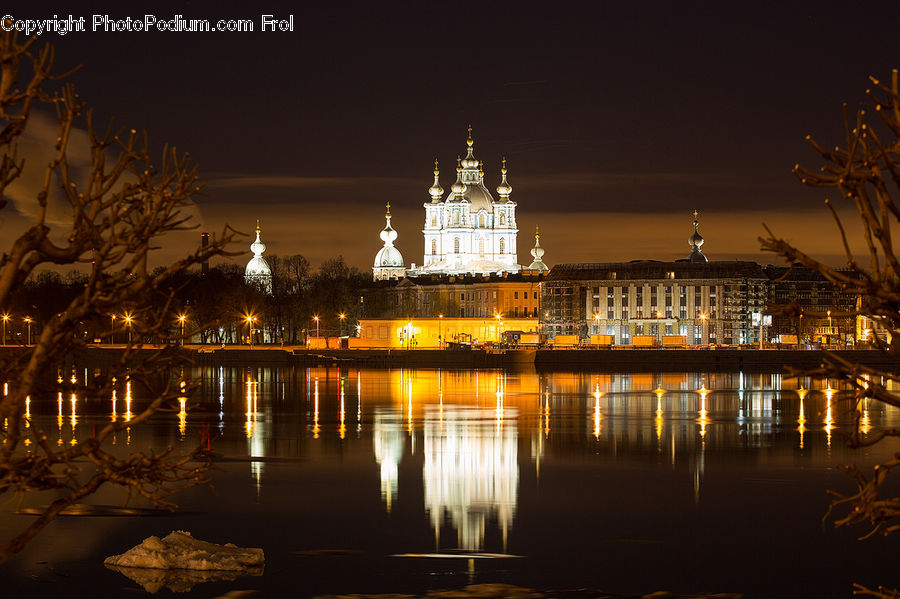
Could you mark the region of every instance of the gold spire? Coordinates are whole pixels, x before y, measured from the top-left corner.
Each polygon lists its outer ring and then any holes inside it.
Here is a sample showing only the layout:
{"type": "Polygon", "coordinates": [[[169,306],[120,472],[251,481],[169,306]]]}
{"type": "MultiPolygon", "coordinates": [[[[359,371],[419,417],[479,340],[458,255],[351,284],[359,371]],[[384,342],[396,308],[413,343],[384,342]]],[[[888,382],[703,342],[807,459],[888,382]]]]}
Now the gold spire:
{"type": "Polygon", "coordinates": [[[536,229],[535,236],[536,240],[539,240],[540,236],[539,231],[539,225],[536,225],[536,229]]]}
{"type": "Polygon", "coordinates": [[[478,164],[479,169],[478,172],[479,176],[483,177],[484,173],[483,168],[483,161],[479,161],[478,164]]]}
{"type": "Polygon", "coordinates": [[[470,124],[468,127],[468,135],[467,142],[466,142],[469,147],[472,147],[474,142],[472,136],[472,127],[470,124]]]}
{"type": "Polygon", "coordinates": [[[699,212],[695,209],[693,212],[694,219],[696,220],[698,218],[699,214],[699,212]]]}
{"type": "Polygon", "coordinates": [[[457,172],[459,172],[462,170],[461,161],[461,157],[459,156],[457,156],[457,172]]]}
{"type": "Polygon", "coordinates": [[[439,175],[439,163],[437,158],[435,158],[434,163],[434,173],[435,175],[439,175]]]}
{"type": "Polygon", "coordinates": [[[501,173],[504,174],[507,172],[507,160],[505,156],[502,158],[502,162],[501,173]]]}
{"type": "Polygon", "coordinates": [[[391,217],[390,208],[390,204],[388,201],[386,204],[386,212],[385,217],[388,219],[392,218],[391,217]]]}
{"type": "Polygon", "coordinates": [[[257,218],[256,228],[256,232],[257,234],[261,233],[260,220],[261,219],[257,218]]]}

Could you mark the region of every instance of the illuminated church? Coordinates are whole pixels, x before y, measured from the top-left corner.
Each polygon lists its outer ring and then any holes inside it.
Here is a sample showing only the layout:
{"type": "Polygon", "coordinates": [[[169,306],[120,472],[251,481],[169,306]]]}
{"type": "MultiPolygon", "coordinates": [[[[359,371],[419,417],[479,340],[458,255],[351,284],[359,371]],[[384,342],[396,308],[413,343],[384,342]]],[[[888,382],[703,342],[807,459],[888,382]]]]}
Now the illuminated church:
{"type": "Polygon", "coordinates": [[[261,231],[259,220],[257,220],[256,233],[256,240],[249,246],[254,255],[247,265],[245,271],[245,283],[257,286],[260,290],[269,295],[272,295],[272,275],[270,267],[265,259],[262,255],[266,250],[266,246],[260,239],[261,231]]]}
{"type": "MultiPolygon", "coordinates": [[[[511,200],[512,186],[508,183],[506,160],[502,162],[500,181],[496,191],[498,197],[494,198],[486,187],[483,163],[474,157],[474,141],[469,127],[466,157],[457,160],[456,179],[447,195],[440,184],[440,173],[436,159],[433,184],[428,190],[430,201],[425,203],[424,244],[423,262],[405,271],[406,277],[435,274],[493,274],[516,273],[523,269],[517,259],[517,240],[516,203],[511,200]]],[[[385,244],[377,256],[373,269],[374,280],[402,278],[399,268],[403,263],[399,252],[393,245],[396,235],[389,221],[381,237],[385,244]]],[[[538,260],[537,269],[546,270],[546,266],[538,260]]]]}

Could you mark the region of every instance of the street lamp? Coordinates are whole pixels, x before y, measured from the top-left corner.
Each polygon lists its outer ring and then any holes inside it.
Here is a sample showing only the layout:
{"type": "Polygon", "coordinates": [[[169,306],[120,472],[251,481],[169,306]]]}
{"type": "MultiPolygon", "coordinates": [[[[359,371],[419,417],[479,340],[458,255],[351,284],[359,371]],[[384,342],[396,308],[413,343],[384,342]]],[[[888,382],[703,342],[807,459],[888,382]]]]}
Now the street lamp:
{"type": "Polygon", "coordinates": [[[4,314],[2,315],[3,327],[3,345],[6,345],[7,341],[7,337],[6,333],[7,323],[10,317],[9,314],[4,314]]]}
{"type": "Polygon", "coordinates": [[[594,314],[595,326],[595,333],[599,335],[599,324],[600,316],[599,312],[594,314]]]}
{"type": "Polygon", "coordinates": [[[184,345],[184,325],[186,318],[186,314],[182,314],[177,317],[180,322],[181,331],[180,332],[181,344],[183,348],[184,345]]]}
{"type": "Polygon", "coordinates": [[[245,319],[248,325],[248,344],[252,349],[252,324],[255,318],[251,315],[246,315],[245,319]]]}
{"type": "Polygon", "coordinates": [[[114,344],[114,338],[115,322],[116,316],[115,314],[111,314],[111,335],[110,344],[114,344]]]}
{"type": "Polygon", "coordinates": [[[439,335],[438,344],[439,348],[442,348],[443,343],[442,330],[442,321],[444,316],[441,312],[438,316],[439,320],[439,335]]]}
{"type": "Polygon", "coordinates": [[[342,312],[342,313],[339,314],[340,324],[340,333],[342,337],[343,335],[343,324],[345,317],[346,319],[346,314],[342,312]]]}
{"type": "Polygon", "coordinates": [[[706,323],[708,316],[704,313],[699,313],[699,317],[701,321],[701,344],[707,343],[706,323]]]}
{"type": "Polygon", "coordinates": [[[320,320],[318,315],[314,315],[314,317],[313,318],[316,324],[316,337],[319,337],[319,322],[320,320]]]}
{"type": "Polygon", "coordinates": [[[27,345],[31,345],[31,326],[32,320],[30,316],[26,316],[25,318],[24,316],[24,321],[27,325],[28,326],[27,331],[27,345]]]}
{"type": "Polygon", "coordinates": [[[502,340],[502,325],[501,314],[497,313],[495,316],[498,322],[498,334],[497,332],[498,338],[497,340],[499,344],[502,340]]]}
{"type": "Polygon", "coordinates": [[[132,342],[132,318],[131,314],[125,314],[124,319],[128,328],[128,341],[130,345],[132,342]]]}

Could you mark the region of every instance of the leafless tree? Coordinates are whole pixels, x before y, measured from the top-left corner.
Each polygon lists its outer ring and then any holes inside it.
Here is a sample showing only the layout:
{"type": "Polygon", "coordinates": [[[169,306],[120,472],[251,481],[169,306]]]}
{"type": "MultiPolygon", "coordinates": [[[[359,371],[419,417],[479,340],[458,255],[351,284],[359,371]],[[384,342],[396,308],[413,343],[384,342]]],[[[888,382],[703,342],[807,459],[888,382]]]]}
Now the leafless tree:
{"type": "MultiPolygon", "coordinates": [[[[834,268],[816,259],[775,235],[767,228],[767,236],[760,239],[763,249],[779,254],[790,263],[798,262],[822,274],[841,289],[859,297],[858,310],[852,314],[868,318],[883,334],[872,338],[881,351],[900,358],[900,260],[893,245],[892,229],[900,218],[900,92],[898,88],[898,71],[893,70],[889,84],[870,77],[873,87],[866,92],[868,99],[855,112],[844,105],[845,146],[828,149],[808,137],[809,142],[824,160],[824,166],[814,170],[796,166],[794,172],[806,185],[833,189],[838,196],[835,201],[853,204],[862,226],[863,260],[859,261],[837,210],[830,200],[824,201],[834,218],[847,263],[845,268],[834,268]]],[[[842,467],[856,481],[857,491],[852,494],[831,493],[835,496],[826,517],[835,514],[836,526],[865,524],[870,528],[865,537],[878,534],[887,535],[900,529],[900,497],[882,497],[880,492],[891,471],[900,465],[900,453],[878,465],[868,475],[854,465],[842,467]]],[[[886,438],[900,436],[900,431],[891,429],[863,435],[860,427],[861,403],[870,398],[900,408],[900,396],[890,391],[881,381],[899,381],[898,374],[851,362],[830,354],[815,374],[841,379],[855,390],[856,424],[848,439],[852,447],[870,446],[886,438]]],[[[858,585],[853,592],[880,597],[900,597],[900,592],[883,588],[871,589],[858,585]]],[[[825,315],[809,314],[820,318],[825,315]]]]}
{"type": "MultiPolygon", "coordinates": [[[[65,76],[53,74],[54,50],[49,45],[38,48],[35,37],[23,42],[10,33],[0,38],[0,209],[7,205],[10,186],[22,177],[25,161],[18,152],[28,125],[46,111],[56,116],[56,140],[49,140],[53,155],[36,186],[28,191],[35,208],[35,219],[0,258],[0,306],[41,265],[79,265],[91,271],[82,291],[64,310],[46,322],[34,343],[0,365],[0,376],[9,383],[8,394],[0,400],[0,422],[5,422],[0,449],[0,494],[51,491],[55,499],[16,536],[0,543],[0,563],[18,551],[61,511],[108,484],[116,485],[161,507],[174,507],[168,498],[176,490],[206,481],[207,464],[166,450],[161,453],[133,453],[122,459],[105,450],[105,443],[116,431],[142,423],[158,408],[191,390],[191,383],[169,376],[154,384],[154,394],[147,408],[127,422],[113,422],[66,446],[55,446],[26,415],[26,400],[47,392],[48,373],[56,374],[57,364],[85,343],[75,332],[79,321],[108,317],[126,305],[136,310],[131,324],[136,347],[143,338],[165,338],[173,329],[174,313],[166,282],[177,273],[224,252],[235,233],[228,228],[212,243],[154,272],[147,263],[161,236],[193,228],[186,211],[198,190],[198,170],[188,157],[167,146],[158,164],[153,164],[147,134],[108,126],[103,133],[95,132],[90,111],[65,76]],[[80,173],[71,163],[74,139],[84,127],[89,146],[89,163],[80,173]],[[68,216],[64,227],[47,215],[51,201],[61,201],[68,216]]],[[[151,371],[165,373],[180,357],[170,344],[131,372],[134,380],[151,371]]],[[[133,364],[138,352],[130,345],[118,365],[133,364]]],[[[109,393],[109,382],[91,391],[109,393]]]]}

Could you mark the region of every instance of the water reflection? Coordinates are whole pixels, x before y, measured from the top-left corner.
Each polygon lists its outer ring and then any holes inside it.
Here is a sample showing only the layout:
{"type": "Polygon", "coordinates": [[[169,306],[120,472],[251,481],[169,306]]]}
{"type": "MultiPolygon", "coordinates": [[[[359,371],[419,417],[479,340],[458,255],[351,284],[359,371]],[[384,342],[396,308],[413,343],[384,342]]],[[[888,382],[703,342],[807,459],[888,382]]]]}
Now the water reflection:
{"type": "MultiPolygon", "coordinates": [[[[704,572],[731,572],[743,584],[734,562],[747,563],[764,551],[775,568],[800,555],[817,564],[827,558],[825,545],[793,549],[796,539],[809,534],[762,510],[759,505],[779,505],[786,513],[811,513],[818,532],[816,507],[838,464],[855,459],[841,440],[858,418],[863,436],[884,428],[900,428],[900,410],[877,402],[860,401],[858,416],[853,393],[832,381],[788,378],[776,373],[558,373],[427,370],[213,366],[185,370],[184,377],[201,385],[140,427],[128,426],[113,437],[114,452],[158,450],[192,451],[199,441],[224,456],[216,480],[217,496],[192,507],[247,528],[244,533],[287,552],[297,550],[277,539],[314,539],[317,544],[371,543],[371,555],[383,556],[398,551],[495,550],[534,557],[531,562],[502,566],[522,576],[539,559],[552,563],[545,571],[567,571],[566,584],[581,584],[577,573],[595,570],[605,586],[612,575],[631,582],[661,571],[644,567],[654,546],[621,544],[615,539],[660,539],[659,563],[667,563],[671,575],[646,584],[665,586],[689,569],[685,559],[704,563],[704,572]],[[591,561],[603,550],[605,570],[591,561]],[[709,531],[729,531],[727,543],[709,531]]],[[[68,369],[62,369],[59,388],[26,401],[26,425],[51,437],[55,426],[60,447],[111,422],[133,425],[132,414],[140,414],[151,398],[129,380],[114,381],[109,395],[99,398],[71,392],[68,369]]],[[[868,459],[897,451],[898,442],[892,440],[864,451],[868,459]]],[[[59,546],[78,546],[70,537],[59,546]]]]}
{"type": "Polygon", "coordinates": [[[373,422],[373,440],[375,460],[380,467],[381,498],[386,510],[389,514],[393,504],[396,500],[398,491],[398,467],[403,455],[405,436],[401,423],[393,413],[383,408],[377,408],[373,422]]]}
{"type": "MultiPolygon", "coordinates": [[[[839,430],[849,431],[856,416],[852,393],[831,381],[789,378],[780,374],[706,373],[554,374],[427,370],[350,370],[339,368],[236,368],[217,366],[184,374],[202,383],[195,395],[182,394],[174,411],[157,415],[156,421],[168,421],[169,434],[153,430],[152,446],[180,445],[188,451],[200,440],[226,456],[249,456],[248,473],[259,495],[265,486],[265,458],[286,456],[319,459],[347,451],[364,438],[370,460],[380,469],[380,496],[384,509],[390,513],[400,497],[400,465],[408,454],[422,460],[422,498],[409,497],[423,507],[439,546],[441,533],[452,527],[458,548],[482,550],[487,530],[495,523],[504,540],[515,520],[521,463],[532,465],[535,482],[540,486],[542,465],[548,457],[576,452],[615,457],[660,456],[672,470],[684,465],[690,474],[694,501],[698,502],[711,453],[721,460],[763,449],[769,460],[830,460],[839,430]]],[[[55,417],[59,446],[76,441],[98,423],[132,420],[132,409],[141,409],[149,399],[135,396],[130,379],[113,383],[107,411],[78,394],[59,390],[53,409],[42,398],[26,401],[26,425],[55,417]]],[[[900,424],[897,408],[863,401],[858,416],[862,434],[900,424]]],[[[125,446],[132,445],[132,427],[125,428],[125,446]]]]}
{"type": "Polygon", "coordinates": [[[456,531],[456,548],[472,551],[483,549],[485,530],[489,519],[494,519],[500,528],[505,552],[508,532],[515,515],[518,485],[517,412],[516,408],[508,408],[504,417],[498,415],[499,404],[494,410],[450,405],[441,407],[426,406],[424,422],[424,501],[435,535],[435,550],[440,549],[440,532],[445,522],[445,514],[456,531]]]}

